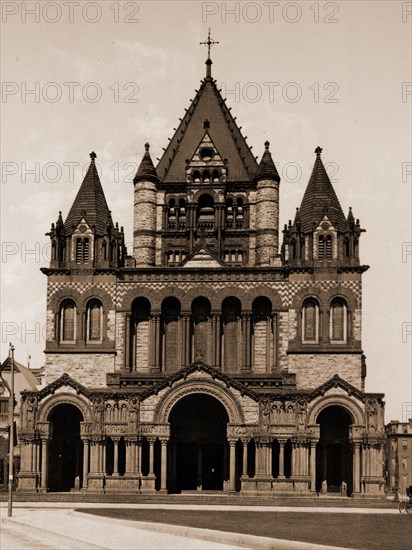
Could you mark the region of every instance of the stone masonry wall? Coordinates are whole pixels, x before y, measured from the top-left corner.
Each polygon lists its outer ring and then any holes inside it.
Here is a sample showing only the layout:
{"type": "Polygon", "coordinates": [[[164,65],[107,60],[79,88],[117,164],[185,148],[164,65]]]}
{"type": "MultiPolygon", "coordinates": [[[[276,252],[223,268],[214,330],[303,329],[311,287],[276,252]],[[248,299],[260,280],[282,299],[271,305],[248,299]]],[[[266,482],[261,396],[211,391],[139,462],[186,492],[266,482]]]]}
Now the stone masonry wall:
{"type": "Polygon", "coordinates": [[[361,372],[361,354],[303,354],[289,354],[289,373],[296,373],[297,388],[313,389],[319,386],[331,378],[336,374],[357,388],[362,389],[361,372]]]}
{"type": "Polygon", "coordinates": [[[46,354],[44,384],[46,385],[59,378],[65,373],[80,383],[87,387],[102,387],[106,386],[106,374],[110,372],[114,372],[114,354],[89,354],[83,353],[79,354],[73,353],[66,353],[62,354],[46,354]]]}

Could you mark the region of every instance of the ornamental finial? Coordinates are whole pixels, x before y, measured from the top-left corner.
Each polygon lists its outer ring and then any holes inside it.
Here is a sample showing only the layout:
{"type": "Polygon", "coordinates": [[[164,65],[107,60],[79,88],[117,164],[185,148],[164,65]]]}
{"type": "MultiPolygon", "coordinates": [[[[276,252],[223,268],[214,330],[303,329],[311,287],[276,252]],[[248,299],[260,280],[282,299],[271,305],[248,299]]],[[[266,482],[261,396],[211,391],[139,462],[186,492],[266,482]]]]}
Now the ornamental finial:
{"type": "Polygon", "coordinates": [[[267,139],[264,144],[266,152],[267,151],[269,150],[270,143],[267,139]]]}
{"type": "Polygon", "coordinates": [[[95,160],[97,157],[96,153],[93,150],[89,155],[91,159],[92,162],[95,162],[95,160]]]}
{"type": "Polygon", "coordinates": [[[208,37],[206,41],[202,42],[200,42],[200,45],[206,45],[208,48],[208,57],[206,63],[206,77],[212,78],[211,77],[211,68],[212,62],[210,56],[210,51],[212,46],[219,43],[218,41],[214,41],[211,37],[211,30],[209,27],[208,32],[208,37]]]}
{"type": "Polygon", "coordinates": [[[319,145],[315,150],[315,152],[318,158],[320,158],[321,154],[323,150],[319,145]]]}
{"type": "Polygon", "coordinates": [[[148,152],[149,152],[150,146],[150,145],[147,141],[145,144],[145,151],[148,152]]]}

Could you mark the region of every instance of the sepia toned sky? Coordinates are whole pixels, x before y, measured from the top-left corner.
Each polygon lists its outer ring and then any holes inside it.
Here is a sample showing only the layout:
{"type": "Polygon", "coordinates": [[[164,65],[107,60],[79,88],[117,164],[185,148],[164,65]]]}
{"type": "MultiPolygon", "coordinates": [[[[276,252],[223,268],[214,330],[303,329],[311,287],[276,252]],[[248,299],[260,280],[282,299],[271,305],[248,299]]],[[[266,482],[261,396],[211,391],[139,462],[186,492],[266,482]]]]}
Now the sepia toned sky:
{"type": "Polygon", "coordinates": [[[367,232],[361,236],[361,262],[371,267],[363,276],[363,348],[367,358],[367,391],[386,393],[386,420],[406,420],[412,413],[411,345],[412,340],[411,299],[412,238],[411,233],[411,107],[412,103],[411,48],[412,3],[389,1],[292,2],[104,1],[91,2],[2,2],[2,68],[1,299],[1,360],[7,356],[9,340],[16,346],[16,359],[26,365],[29,353],[33,368],[43,365],[46,277],[38,270],[49,262],[48,232],[60,209],[65,219],[80,185],[92,150],[96,151],[103,186],[114,220],[125,228],[127,242],[132,243],[133,175],[149,140],[153,159],[160,157],[205,74],[206,48],[198,44],[207,38],[208,26],[219,43],[212,48],[213,74],[255,155],[261,157],[268,138],[281,178],[280,228],[292,218],[303,197],[318,144],[345,214],[350,207],[367,232]]]}

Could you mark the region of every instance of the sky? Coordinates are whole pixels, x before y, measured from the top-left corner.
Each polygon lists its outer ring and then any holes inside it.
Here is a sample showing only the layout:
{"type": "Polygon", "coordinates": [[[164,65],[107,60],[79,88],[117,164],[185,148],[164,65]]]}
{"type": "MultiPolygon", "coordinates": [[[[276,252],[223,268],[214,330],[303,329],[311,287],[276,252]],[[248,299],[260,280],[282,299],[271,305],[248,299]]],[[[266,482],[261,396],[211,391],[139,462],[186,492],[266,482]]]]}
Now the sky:
{"type": "Polygon", "coordinates": [[[128,244],[132,241],[133,175],[149,140],[153,159],[159,158],[204,77],[207,51],[203,44],[210,26],[216,44],[212,49],[212,73],[255,155],[261,157],[267,139],[281,177],[280,228],[292,218],[303,196],[318,145],[345,214],[351,205],[365,232],[360,243],[361,263],[371,267],[363,276],[363,345],[368,367],[366,391],[386,393],[386,421],[412,417],[411,343],[412,339],[411,302],[412,237],[411,232],[411,107],[412,103],[411,46],[412,3],[399,1],[278,2],[101,1],[33,2],[2,1],[1,204],[1,359],[7,357],[9,341],[14,344],[16,360],[34,367],[43,366],[46,278],[39,270],[49,263],[50,249],[47,233],[61,210],[65,219],[89,162],[89,152],[95,150],[104,191],[115,221],[124,226],[128,244]]]}

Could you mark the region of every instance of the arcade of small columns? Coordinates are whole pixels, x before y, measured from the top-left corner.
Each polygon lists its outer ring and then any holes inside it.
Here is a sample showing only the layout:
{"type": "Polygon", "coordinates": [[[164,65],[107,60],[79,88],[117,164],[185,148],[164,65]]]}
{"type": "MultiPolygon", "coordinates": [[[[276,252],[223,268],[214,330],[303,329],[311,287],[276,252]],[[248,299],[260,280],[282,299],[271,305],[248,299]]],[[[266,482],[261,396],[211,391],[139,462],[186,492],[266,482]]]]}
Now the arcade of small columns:
{"type": "Polygon", "coordinates": [[[153,373],[175,371],[188,366],[193,362],[200,360],[215,368],[230,372],[252,373],[256,371],[270,373],[278,370],[279,312],[273,311],[270,300],[261,296],[255,300],[251,311],[244,311],[238,298],[228,298],[223,302],[221,311],[213,311],[207,298],[198,298],[193,301],[191,311],[181,311],[178,299],[166,299],[162,311],[151,311],[149,301],[144,298],[139,299],[134,302],[146,302],[146,312],[139,314],[135,304],[131,312],[124,313],[125,321],[124,368],[128,371],[144,371],[148,368],[153,373]],[[139,336],[139,324],[146,322],[146,332],[139,336]],[[167,307],[168,301],[174,301],[173,307],[168,311],[167,307]],[[147,346],[147,353],[141,350],[147,346]]]}
{"type": "MultiPolygon", "coordinates": [[[[326,478],[326,452],[318,436],[320,427],[316,424],[310,437],[289,437],[285,435],[278,437],[267,436],[243,437],[227,437],[229,452],[229,467],[224,469],[228,476],[227,491],[235,491],[237,476],[242,482],[242,490],[248,490],[247,482],[292,481],[309,483],[310,492],[316,492],[316,447],[320,444],[322,465],[322,480],[326,478]],[[252,442],[255,453],[255,464],[253,476],[247,476],[250,457],[249,447],[252,442]],[[278,473],[274,478],[272,470],[273,455],[275,451],[274,442],[278,443],[278,473]],[[241,475],[236,470],[236,445],[242,448],[241,475]],[[285,477],[285,447],[290,444],[289,465],[290,476],[285,477]]],[[[168,492],[168,467],[169,425],[160,425],[162,435],[133,436],[129,435],[122,436],[117,434],[110,437],[113,443],[113,474],[107,475],[106,469],[106,443],[109,439],[102,435],[85,434],[89,429],[89,423],[80,422],[83,453],[83,476],[81,483],[82,489],[103,486],[90,481],[107,478],[136,480],[141,481],[134,486],[136,490],[151,492],[155,491],[155,445],[160,453],[160,484],[158,485],[160,492],[168,492]],[[123,439],[125,447],[124,475],[119,474],[119,443],[123,439]],[[148,450],[147,463],[147,474],[142,473],[144,441],[148,450]]],[[[47,481],[48,473],[48,445],[53,436],[53,426],[51,422],[41,422],[39,426],[39,438],[33,438],[23,434],[19,441],[23,448],[20,478],[35,477],[38,490],[45,493],[48,489],[47,481]]],[[[367,492],[368,481],[382,477],[384,442],[377,438],[350,438],[353,461],[353,494],[367,492]]],[[[80,471],[80,464],[76,463],[76,476],[80,471]]],[[[228,429],[230,435],[231,429],[229,424],[228,429]]]]}

